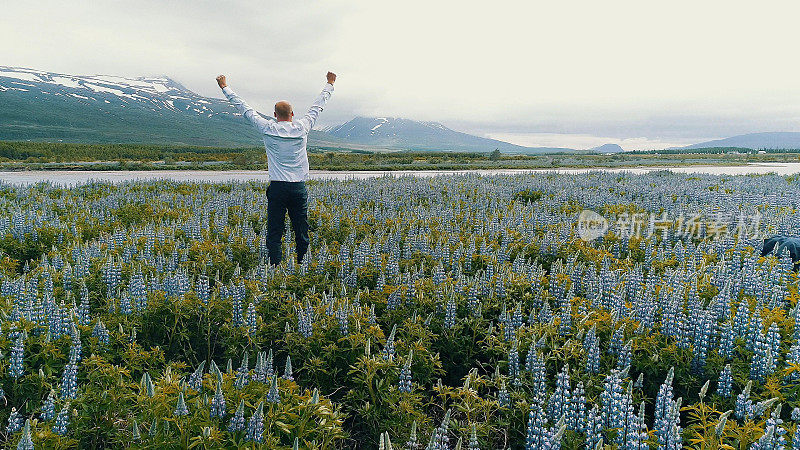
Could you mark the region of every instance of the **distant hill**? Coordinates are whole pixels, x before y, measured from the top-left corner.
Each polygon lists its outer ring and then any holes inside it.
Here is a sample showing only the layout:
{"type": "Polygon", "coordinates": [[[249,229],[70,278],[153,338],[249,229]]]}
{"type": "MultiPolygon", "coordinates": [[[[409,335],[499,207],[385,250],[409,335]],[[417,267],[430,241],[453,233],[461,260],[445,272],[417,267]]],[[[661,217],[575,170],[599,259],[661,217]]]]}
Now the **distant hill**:
{"type": "Polygon", "coordinates": [[[604,154],[625,152],[619,145],[611,143],[607,143],[597,147],[592,148],[588,150],[590,152],[604,154]]]}
{"type": "Polygon", "coordinates": [[[224,146],[253,146],[259,143],[257,136],[226,101],[199,96],[168,77],[150,77],[128,78],[108,76],[79,76],[0,66],[0,140],[62,140],[66,142],[93,143],[131,143],[224,146]]]}
{"type": "MultiPolygon", "coordinates": [[[[246,147],[263,145],[258,135],[227,100],[200,96],[167,76],[129,78],[99,75],[73,75],[0,65],[0,140],[58,141],[80,143],[118,143],[228,147],[246,147]]],[[[505,153],[531,154],[575,151],[563,148],[530,148],[455,131],[435,122],[423,122],[399,118],[373,118],[357,117],[348,122],[325,131],[311,130],[308,145],[324,149],[341,148],[360,150],[431,150],[487,152],[497,149],[505,153]]]]}
{"type": "Polygon", "coordinates": [[[741,135],[689,145],[682,148],[689,149],[712,148],[726,148],[765,149],[800,149],[800,132],[761,132],[741,135]]]}
{"type": "MultiPolygon", "coordinates": [[[[200,96],[169,77],[147,77],[129,78],[113,76],[79,76],[4,66],[0,66],[0,140],[60,141],[82,143],[122,143],[232,147],[262,146],[262,142],[257,133],[235,110],[227,100],[200,96]]],[[[313,130],[309,138],[310,145],[351,147],[350,144],[320,131],[313,130]]]]}
{"type": "Polygon", "coordinates": [[[573,149],[551,148],[536,148],[520,146],[497,140],[480,137],[452,130],[437,122],[425,122],[401,118],[381,117],[357,117],[347,122],[327,130],[328,134],[351,142],[382,147],[426,151],[439,150],[485,152],[497,149],[504,153],[534,153],[573,152],[573,149]]]}

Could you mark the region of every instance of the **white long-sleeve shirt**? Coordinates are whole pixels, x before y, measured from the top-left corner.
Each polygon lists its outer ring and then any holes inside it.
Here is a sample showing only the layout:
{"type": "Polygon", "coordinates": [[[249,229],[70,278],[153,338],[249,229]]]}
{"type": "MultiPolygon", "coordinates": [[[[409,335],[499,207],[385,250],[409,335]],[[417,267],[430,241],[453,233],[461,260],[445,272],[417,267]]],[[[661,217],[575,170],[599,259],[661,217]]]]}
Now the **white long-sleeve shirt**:
{"type": "Polygon", "coordinates": [[[271,117],[264,117],[259,114],[228,87],[223,88],[223,92],[229,100],[237,109],[262,135],[268,160],[268,174],[270,180],[295,182],[308,180],[309,164],[307,154],[307,137],[327,101],[331,96],[334,89],[332,84],[328,83],[303,117],[292,121],[277,121],[271,117]]]}

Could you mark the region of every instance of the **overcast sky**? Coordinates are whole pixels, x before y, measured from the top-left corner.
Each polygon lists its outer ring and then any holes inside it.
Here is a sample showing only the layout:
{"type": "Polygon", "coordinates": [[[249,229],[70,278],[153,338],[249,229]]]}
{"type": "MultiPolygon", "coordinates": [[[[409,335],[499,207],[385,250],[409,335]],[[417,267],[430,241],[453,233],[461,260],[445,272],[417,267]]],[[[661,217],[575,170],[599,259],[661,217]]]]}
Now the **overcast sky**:
{"type": "Polygon", "coordinates": [[[134,1],[90,2],[17,1],[5,3],[0,21],[0,64],[75,74],[168,75],[202,95],[221,96],[213,78],[219,73],[228,74],[229,84],[257,108],[269,111],[276,100],[287,99],[299,110],[308,106],[322,86],[327,69],[339,74],[335,95],[319,122],[324,126],[344,122],[356,115],[394,116],[437,121],[460,131],[499,137],[526,145],[594,146],[606,142],[621,142],[626,149],[660,147],[757,131],[800,131],[800,64],[797,49],[797,21],[800,16],[800,2],[778,1],[569,1],[328,0],[322,1],[134,1]]]}

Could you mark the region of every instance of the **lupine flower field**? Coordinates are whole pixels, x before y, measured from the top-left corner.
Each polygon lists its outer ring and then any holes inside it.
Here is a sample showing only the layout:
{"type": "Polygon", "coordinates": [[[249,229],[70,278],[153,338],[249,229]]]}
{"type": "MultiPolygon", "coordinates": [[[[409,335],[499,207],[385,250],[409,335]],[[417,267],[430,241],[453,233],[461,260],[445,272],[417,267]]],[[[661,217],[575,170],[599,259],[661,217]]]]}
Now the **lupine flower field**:
{"type": "Polygon", "coordinates": [[[266,264],[266,184],[257,183],[218,184],[165,182],[93,183],[66,189],[46,183],[22,188],[0,183],[0,440],[4,447],[21,449],[130,448],[599,449],[800,449],[800,314],[797,278],[788,255],[760,257],[763,235],[800,231],[800,179],[773,175],[725,177],[657,172],[641,175],[593,172],[581,174],[472,175],[309,182],[311,247],[302,265],[293,261],[292,239],[285,238],[285,261],[277,268],[266,264]],[[584,208],[620,224],[620,217],[646,217],[643,233],[625,233],[615,226],[597,240],[581,240],[576,225],[584,208]],[[671,224],[648,233],[650,217],[667,218],[671,224]],[[716,218],[687,229],[679,217],[716,218]],[[740,228],[740,216],[760,218],[740,228]]]}

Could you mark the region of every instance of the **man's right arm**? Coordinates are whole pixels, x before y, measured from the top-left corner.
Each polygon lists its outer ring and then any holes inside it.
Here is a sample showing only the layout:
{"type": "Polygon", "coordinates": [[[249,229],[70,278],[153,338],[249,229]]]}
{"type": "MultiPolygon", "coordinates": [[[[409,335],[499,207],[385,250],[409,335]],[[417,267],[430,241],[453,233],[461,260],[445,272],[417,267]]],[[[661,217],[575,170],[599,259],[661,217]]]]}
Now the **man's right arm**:
{"type": "Polygon", "coordinates": [[[217,79],[219,85],[228,100],[235,106],[239,113],[243,115],[251,124],[263,134],[265,133],[269,125],[269,120],[259,114],[240,97],[227,85],[225,75],[220,75],[217,79]]]}

